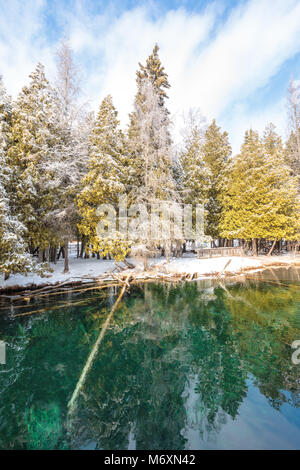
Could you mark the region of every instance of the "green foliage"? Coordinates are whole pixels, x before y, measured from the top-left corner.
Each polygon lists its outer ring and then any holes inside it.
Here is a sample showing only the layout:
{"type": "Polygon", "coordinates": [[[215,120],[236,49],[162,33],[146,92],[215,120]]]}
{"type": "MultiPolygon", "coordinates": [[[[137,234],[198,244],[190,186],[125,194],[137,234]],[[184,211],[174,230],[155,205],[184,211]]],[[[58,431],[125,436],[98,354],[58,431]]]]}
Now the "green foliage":
{"type": "Polygon", "coordinates": [[[265,132],[263,140],[260,139],[257,133],[251,130],[246,132],[244,142],[241,149],[241,153],[232,161],[228,171],[222,199],[223,209],[221,222],[222,236],[229,238],[242,238],[248,240],[254,238],[266,238],[271,240],[284,238],[290,240],[297,238],[299,226],[299,204],[297,196],[297,179],[291,176],[289,167],[285,164],[281,140],[275,132],[273,126],[269,126],[265,132]]]}
{"type": "Polygon", "coordinates": [[[129,167],[130,165],[129,198],[136,202],[141,202],[138,193],[143,193],[148,203],[150,192],[154,199],[170,200],[170,193],[174,188],[174,181],[172,181],[172,162],[169,112],[165,106],[166,91],[170,86],[167,75],[162,65],[158,53],[159,49],[156,44],[152,53],[148,58],[145,66],[139,64],[140,68],[137,72],[137,91],[134,104],[134,111],[130,115],[130,123],[128,131],[128,142],[130,154],[129,167]]]}
{"type": "Polygon", "coordinates": [[[6,93],[0,76],[0,272],[7,277],[12,273],[26,273],[34,268],[31,257],[26,251],[26,245],[24,241],[24,237],[26,233],[26,228],[20,220],[19,214],[16,214],[13,206],[13,202],[15,198],[14,177],[14,168],[10,163],[7,154],[11,141],[11,103],[9,98],[6,93]]]}
{"type": "Polygon", "coordinates": [[[214,119],[205,132],[203,150],[203,159],[205,164],[208,177],[207,185],[208,189],[206,195],[206,222],[205,233],[214,238],[220,237],[220,221],[222,209],[221,196],[224,189],[224,182],[227,168],[231,154],[231,147],[228,140],[228,136],[227,132],[221,132],[221,129],[217,125],[214,119]]]}
{"type": "Polygon", "coordinates": [[[24,419],[28,432],[28,439],[25,447],[30,450],[53,450],[57,447],[58,442],[62,435],[62,427],[59,407],[53,404],[46,407],[40,408],[34,406],[27,410],[26,410],[24,419]]]}
{"type": "Polygon", "coordinates": [[[160,105],[163,106],[164,104],[164,99],[168,97],[165,89],[169,89],[170,85],[168,81],[168,76],[165,71],[162,65],[158,54],[159,46],[155,43],[152,53],[148,58],[144,67],[140,62],[139,65],[140,69],[136,72],[138,88],[145,79],[150,79],[158,93],[160,98],[160,105]]]}
{"type": "MultiPolygon", "coordinates": [[[[300,295],[297,282],[282,286],[266,283],[233,283],[225,288],[213,287],[207,280],[199,283],[188,283],[174,286],[160,283],[132,286],[130,294],[124,297],[110,324],[78,401],[78,407],[70,423],[67,413],[67,404],[83,367],[118,292],[113,289],[89,291],[84,294],[80,306],[68,298],[68,305],[57,311],[57,301],[46,299],[20,308],[18,313],[45,307],[48,311],[22,318],[19,322],[8,321],[6,315],[1,315],[0,322],[3,339],[9,343],[7,372],[0,374],[0,448],[56,449],[84,447],[91,440],[101,449],[123,449],[128,447],[130,436],[135,440],[137,449],[156,449],[185,448],[186,436],[181,429],[191,430],[203,446],[210,445],[221,430],[221,438],[228,429],[224,415],[231,423],[230,435],[240,432],[239,414],[248,419],[243,410],[251,408],[254,413],[255,422],[267,429],[274,418],[278,424],[278,411],[283,406],[285,425],[297,433],[292,442],[297,442],[300,427],[294,423],[299,416],[299,372],[291,360],[291,344],[299,335],[299,315],[300,295]],[[253,407],[253,391],[259,400],[259,407],[253,407]]],[[[262,433],[258,441],[261,446],[262,433]]]]}
{"type": "Polygon", "coordinates": [[[113,105],[111,96],[109,94],[102,102],[93,128],[90,137],[89,147],[90,157],[88,166],[89,170],[86,176],[83,178],[81,191],[78,197],[78,208],[81,216],[81,220],[78,226],[80,233],[86,236],[91,246],[91,250],[96,252],[100,251],[104,256],[110,252],[117,260],[123,259],[126,255],[128,251],[128,244],[122,243],[120,237],[107,238],[99,239],[97,232],[97,226],[104,216],[97,215],[97,210],[100,205],[106,203],[117,204],[119,195],[125,192],[125,169],[124,161],[126,157],[126,149],[124,146],[124,138],[122,133],[119,129],[119,122],[117,118],[117,112],[113,105]]]}
{"type": "Polygon", "coordinates": [[[203,204],[206,199],[208,190],[209,172],[205,164],[203,156],[203,134],[197,125],[193,126],[185,140],[184,148],[180,153],[179,160],[182,171],[181,183],[183,199],[186,204],[203,204]]]}
{"type": "Polygon", "coordinates": [[[55,160],[55,153],[58,137],[56,123],[56,112],[55,95],[46,78],[43,65],[39,64],[30,76],[31,80],[29,86],[24,87],[13,107],[11,136],[12,144],[9,149],[8,154],[10,160],[14,166],[16,172],[14,177],[15,191],[14,206],[17,213],[22,214],[22,220],[27,230],[26,237],[28,244],[35,246],[48,244],[50,235],[46,223],[46,215],[51,210],[52,196],[48,188],[46,166],[51,160],[55,160]]]}

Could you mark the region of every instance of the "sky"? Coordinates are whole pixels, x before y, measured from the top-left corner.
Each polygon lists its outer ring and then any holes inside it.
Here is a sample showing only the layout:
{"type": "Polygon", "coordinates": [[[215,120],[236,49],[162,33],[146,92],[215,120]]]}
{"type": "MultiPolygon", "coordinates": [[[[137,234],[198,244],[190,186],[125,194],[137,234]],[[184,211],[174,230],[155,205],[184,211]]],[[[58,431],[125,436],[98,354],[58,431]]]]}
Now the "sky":
{"type": "Polygon", "coordinates": [[[83,91],[82,99],[89,102],[90,108],[97,110],[103,97],[110,93],[118,111],[122,126],[126,126],[136,90],[135,75],[139,61],[144,64],[155,43],[159,44],[161,60],[169,77],[170,85],[168,106],[174,122],[174,140],[178,139],[183,113],[187,113],[190,108],[199,108],[209,123],[214,117],[221,127],[228,132],[234,153],[238,152],[246,129],[251,128],[262,132],[267,123],[273,122],[284,139],[288,131],[287,122],[286,95],[290,78],[300,79],[300,0],[164,0],[148,1],[118,0],[112,1],[90,0],[0,0],[0,72],[9,93],[15,98],[21,89],[28,81],[28,77],[39,61],[45,65],[47,75],[51,81],[55,73],[55,53],[60,40],[64,35],[69,38],[76,62],[80,65],[83,91]]]}

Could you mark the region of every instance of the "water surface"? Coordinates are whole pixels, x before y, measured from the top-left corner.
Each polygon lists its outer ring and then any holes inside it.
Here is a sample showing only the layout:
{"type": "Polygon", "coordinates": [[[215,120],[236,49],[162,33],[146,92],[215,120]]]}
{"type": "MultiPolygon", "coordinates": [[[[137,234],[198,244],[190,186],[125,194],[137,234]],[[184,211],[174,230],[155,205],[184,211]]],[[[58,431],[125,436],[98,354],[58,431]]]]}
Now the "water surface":
{"type": "Polygon", "coordinates": [[[300,338],[300,271],[291,268],[266,271],[249,280],[242,279],[228,282],[201,281],[173,286],[165,284],[148,284],[132,287],[130,293],[126,294],[107,331],[72,414],[68,414],[67,406],[88,356],[104,321],[119,292],[115,288],[44,297],[20,303],[0,305],[0,340],[6,341],[6,364],[0,365],[0,449],[300,449],[300,365],[293,365],[291,343],[300,338]],[[15,316],[33,311],[31,315],[15,316]]]}

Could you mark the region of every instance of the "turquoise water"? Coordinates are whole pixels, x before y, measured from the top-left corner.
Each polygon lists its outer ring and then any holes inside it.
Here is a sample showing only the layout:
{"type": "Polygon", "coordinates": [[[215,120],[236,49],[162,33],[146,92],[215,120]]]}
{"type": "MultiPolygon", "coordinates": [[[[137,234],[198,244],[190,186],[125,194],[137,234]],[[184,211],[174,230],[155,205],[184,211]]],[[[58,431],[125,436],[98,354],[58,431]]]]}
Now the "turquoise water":
{"type": "Polygon", "coordinates": [[[114,288],[43,297],[33,300],[0,305],[0,340],[6,342],[6,364],[0,364],[0,449],[300,449],[300,365],[293,365],[291,343],[300,338],[300,272],[292,269],[266,272],[249,281],[218,284],[209,280],[173,286],[165,284],[146,284],[132,287],[125,296],[106,333],[72,412],[68,413],[67,406],[86,361],[110,309],[120,292],[114,288]],[[33,311],[30,315],[16,316],[33,311]]]}

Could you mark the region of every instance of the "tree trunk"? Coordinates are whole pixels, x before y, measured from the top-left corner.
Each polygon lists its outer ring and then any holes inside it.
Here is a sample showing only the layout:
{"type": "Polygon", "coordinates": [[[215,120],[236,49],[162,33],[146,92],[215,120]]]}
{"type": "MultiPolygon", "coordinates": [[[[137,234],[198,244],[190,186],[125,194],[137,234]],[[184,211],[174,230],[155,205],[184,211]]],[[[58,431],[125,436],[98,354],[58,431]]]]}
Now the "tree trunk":
{"type": "Polygon", "coordinates": [[[147,256],[143,256],[142,259],[143,261],[144,271],[147,271],[149,267],[148,261],[148,257],[147,256]]]}
{"type": "Polygon", "coordinates": [[[48,262],[50,261],[50,256],[49,247],[48,245],[45,249],[45,261],[48,262]]]}
{"type": "Polygon", "coordinates": [[[65,247],[61,246],[58,253],[57,260],[59,260],[61,255],[62,255],[63,259],[65,257],[64,254],[64,248],[65,247]]]}
{"type": "Polygon", "coordinates": [[[44,250],[40,247],[39,246],[39,250],[38,259],[39,263],[42,263],[44,260],[44,250]]]}
{"type": "Polygon", "coordinates": [[[9,273],[5,273],[4,278],[5,281],[9,279],[10,274],[9,273]]]}
{"type": "Polygon", "coordinates": [[[257,240],[258,239],[254,238],[252,240],[252,255],[257,256],[258,252],[257,251],[257,240]]]}
{"type": "Polygon", "coordinates": [[[53,261],[55,265],[57,261],[57,248],[55,245],[53,248],[53,261]]]}
{"type": "Polygon", "coordinates": [[[68,273],[69,271],[69,264],[68,247],[68,239],[65,239],[64,246],[65,250],[64,248],[65,255],[64,262],[64,273],[68,273]]]}
{"type": "Polygon", "coordinates": [[[83,235],[81,241],[81,245],[80,256],[79,254],[80,258],[83,258],[84,253],[85,249],[85,239],[83,235]]]}
{"type": "Polygon", "coordinates": [[[257,250],[258,256],[261,251],[261,238],[258,238],[257,241],[257,250]]]}
{"type": "Polygon", "coordinates": [[[273,243],[267,255],[267,256],[271,256],[274,250],[276,243],[277,240],[275,239],[273,242],[273,243]]]}

